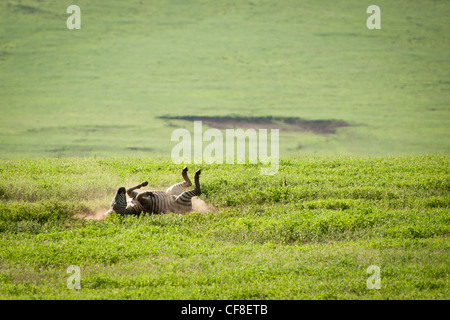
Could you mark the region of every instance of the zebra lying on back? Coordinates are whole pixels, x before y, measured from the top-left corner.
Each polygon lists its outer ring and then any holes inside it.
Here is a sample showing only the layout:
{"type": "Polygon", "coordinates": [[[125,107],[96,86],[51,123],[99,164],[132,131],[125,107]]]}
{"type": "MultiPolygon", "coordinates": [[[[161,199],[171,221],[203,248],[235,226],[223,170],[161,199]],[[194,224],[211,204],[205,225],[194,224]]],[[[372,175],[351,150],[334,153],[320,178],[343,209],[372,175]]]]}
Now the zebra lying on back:
{"type": "Polygon", "coordinates": [[[183,192],[184,189],[192,185],[187,173],[188,169],[186,166],[182,171],[184,181],[176,184],[168,188],[166,192],[162,191],[145,191],[140,193],[135,190],[148,185],[147,181],[140,184],[127,190],[123,187],[119,188],[114,199],[111,203],[110,209],[106,214],[114,212],[122,215],[140,215],[142,212],[151,214],[168,213],[186,213],[192,210],[192,197],[201,195],[199,179],[201,171],[200,169],[195,172],[195,189],[183,192]],[[127,202],[126,196],[127,195],[132,199],[127,202]]]}

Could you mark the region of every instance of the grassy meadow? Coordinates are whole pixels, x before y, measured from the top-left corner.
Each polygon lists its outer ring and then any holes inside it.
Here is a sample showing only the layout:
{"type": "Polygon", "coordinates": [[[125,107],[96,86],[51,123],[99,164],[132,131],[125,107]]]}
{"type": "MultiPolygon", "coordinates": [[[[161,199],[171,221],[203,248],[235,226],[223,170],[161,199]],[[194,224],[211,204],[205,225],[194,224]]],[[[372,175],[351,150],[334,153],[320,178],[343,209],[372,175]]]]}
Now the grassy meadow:
{"type": "Polygon", "coordinates": [[[449,299],[450,113],[450,42],[450,1],[376,1],[381,10],[381,30],[368,30],[366,8],[372,4],[354,0],[339,1],[283,0],[168,1],[9,0],[0,2],[0,299],[399,299],[449,299]],[[297,118],[314,123],[326,122],[347,124],[327,133],[280,124],[280,166],[277,175],[261,176],[261,164],[188,164],[191,174],[201,167],[202,199],[209,209],[184,215],[175,214],[97,219],[107,208],[119,186],[131,187],[147,179],[152,189],[164,189],[181,180],[181,165],[174,164],[170,156],[174,144],[170,134],[179,127],[193,131],[193,122],[180,119],[192,117],[239,119],[254,117],[297,118]],[[66,8],[74,3],[81,8],[81,30],[68,30],[66,8]],[[68,266],[80,267],[81,290],[67,289],[68,266]],[[367,288],[368,266],[380,267],[381,289],[367,288]]]}
{"type": "Polygon", "coordinates": [[[66,29],[67,8],[73,1],[45,0],[9,0],[0,2],[0,153],[2,158],[81,156],[168,156],[173,145],[170,141],[171,132],[180,126],[192,130],[192,122],[160,120],[160,116],[200,115],[207,116],[295,116],[310,120],[336,120],[349,122],[350,126],[339,129],[334,135],[318,135],[309,131],[299,132],[280,130],[280,155],[388,155],[446,153],[450,151],[449,109],[450,27],[448,20],[450,5],[448,1],[376,1],[381,10],[381,30],[369,30],[366,26],[368,4],[356,0],[334,1],[261,0],[243,1],[120,1],[75,1],[81,10],[81,30],[66,29]]]}
{"type": "Polygon", "coordinates": [[[0,297],[8,299],[449,299],[449,247],[449,156],[405,156],[392,158],[336,157],[292,157],[281,160],[280,176],[260,176],[258,165],[202,165],[202,198],[210,207],[209,212],[131,217],[123,218],[114,213],[103,220],[74,218],[83,214],[88,216],[105,209],[115,194],[116,186],[132,186],[146,179],[153,188],[164,188],[180,180],[180,168],[164,158],[83,158],[8,160],[1,161],[0,270],[0,297]],[[67,289],[67,270],[70,265],[80,266],[81,290],[67,289]],[[381,289],[367,289],[367,268],[373,264],[380,268],[381,289]],[[288,187],[284,186],[282,176],[287,176],[288,187]]]}

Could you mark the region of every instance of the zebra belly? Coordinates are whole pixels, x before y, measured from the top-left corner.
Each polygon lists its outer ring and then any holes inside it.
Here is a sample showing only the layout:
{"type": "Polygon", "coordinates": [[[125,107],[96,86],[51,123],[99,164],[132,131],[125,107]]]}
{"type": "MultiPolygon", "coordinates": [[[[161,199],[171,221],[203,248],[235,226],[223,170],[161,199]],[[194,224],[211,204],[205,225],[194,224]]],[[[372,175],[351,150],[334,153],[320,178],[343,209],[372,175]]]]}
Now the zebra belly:
{"type": "Polygon", "coordinates": [[[145,211],[143,206],[139,202],[134,199],[131,199],[127,204],[126,211],[128,211],[128,214],[132,214],[139,215],[140,213],[145,211]]]}
{"type": "Polygon", "coordinates": [[[150,197],[145,197],[141,199],[141,204],[145,212],[152,214],[169,213],[185,213],[189,212],[192,208],[192,204],[190,201],[185,203],[180,203],[176,202],[177,197],[174,195],[163,193],[158,193],[150,197]]]}

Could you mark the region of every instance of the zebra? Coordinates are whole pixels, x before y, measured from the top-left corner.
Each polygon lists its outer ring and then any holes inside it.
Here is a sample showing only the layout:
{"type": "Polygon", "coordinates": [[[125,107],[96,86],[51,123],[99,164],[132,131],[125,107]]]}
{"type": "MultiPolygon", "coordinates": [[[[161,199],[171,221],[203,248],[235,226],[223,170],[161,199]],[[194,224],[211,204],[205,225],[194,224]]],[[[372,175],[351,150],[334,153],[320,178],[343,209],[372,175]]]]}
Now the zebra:
{"type": "Polygon", "coordinates": [[[187,174],[188,168],[184,167],[181,173],[185,181],[173,185],[165,191],[145,191],[140,193],[136,190],[148,185],[147,180],[140,184],[127,190],[124,186],[119,188],[110,206],[110,210],[106,214],[115,212],[121,215],[135,215],[139,216],[142,212],[151,214],[170,213],[186,213],[192,210],[192,197],[201,195],[199,177],[201,173],[200,169],[195,172],[195,189],[183,192],[184,189],[191,186],[192,184],[187,174]],[[126,194],[132,199],[127,202],[126,194]]]}

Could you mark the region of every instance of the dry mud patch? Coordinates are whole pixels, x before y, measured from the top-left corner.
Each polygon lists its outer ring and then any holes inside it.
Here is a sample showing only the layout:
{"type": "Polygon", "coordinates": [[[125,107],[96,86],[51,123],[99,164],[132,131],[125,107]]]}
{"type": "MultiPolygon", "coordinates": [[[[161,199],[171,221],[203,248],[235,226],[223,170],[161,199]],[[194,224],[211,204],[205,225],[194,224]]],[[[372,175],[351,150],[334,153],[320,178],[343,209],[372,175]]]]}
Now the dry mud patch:
{"type": "Polygon", "coordinates": [[[259,117],[223,116],[187,116],[161,116],[160,119],[170,120],[201,121],[209,127],[220,129],[240,128],[267,129],[282,129],[286,131],[297,132],[304,132],[308,131],[316,134],[323,135],[335,134],[338,128],[351,126],[347,121],[331,119],[315,120],[309,120],[296,117],[275,117],[271,116],[259,117]]]}

